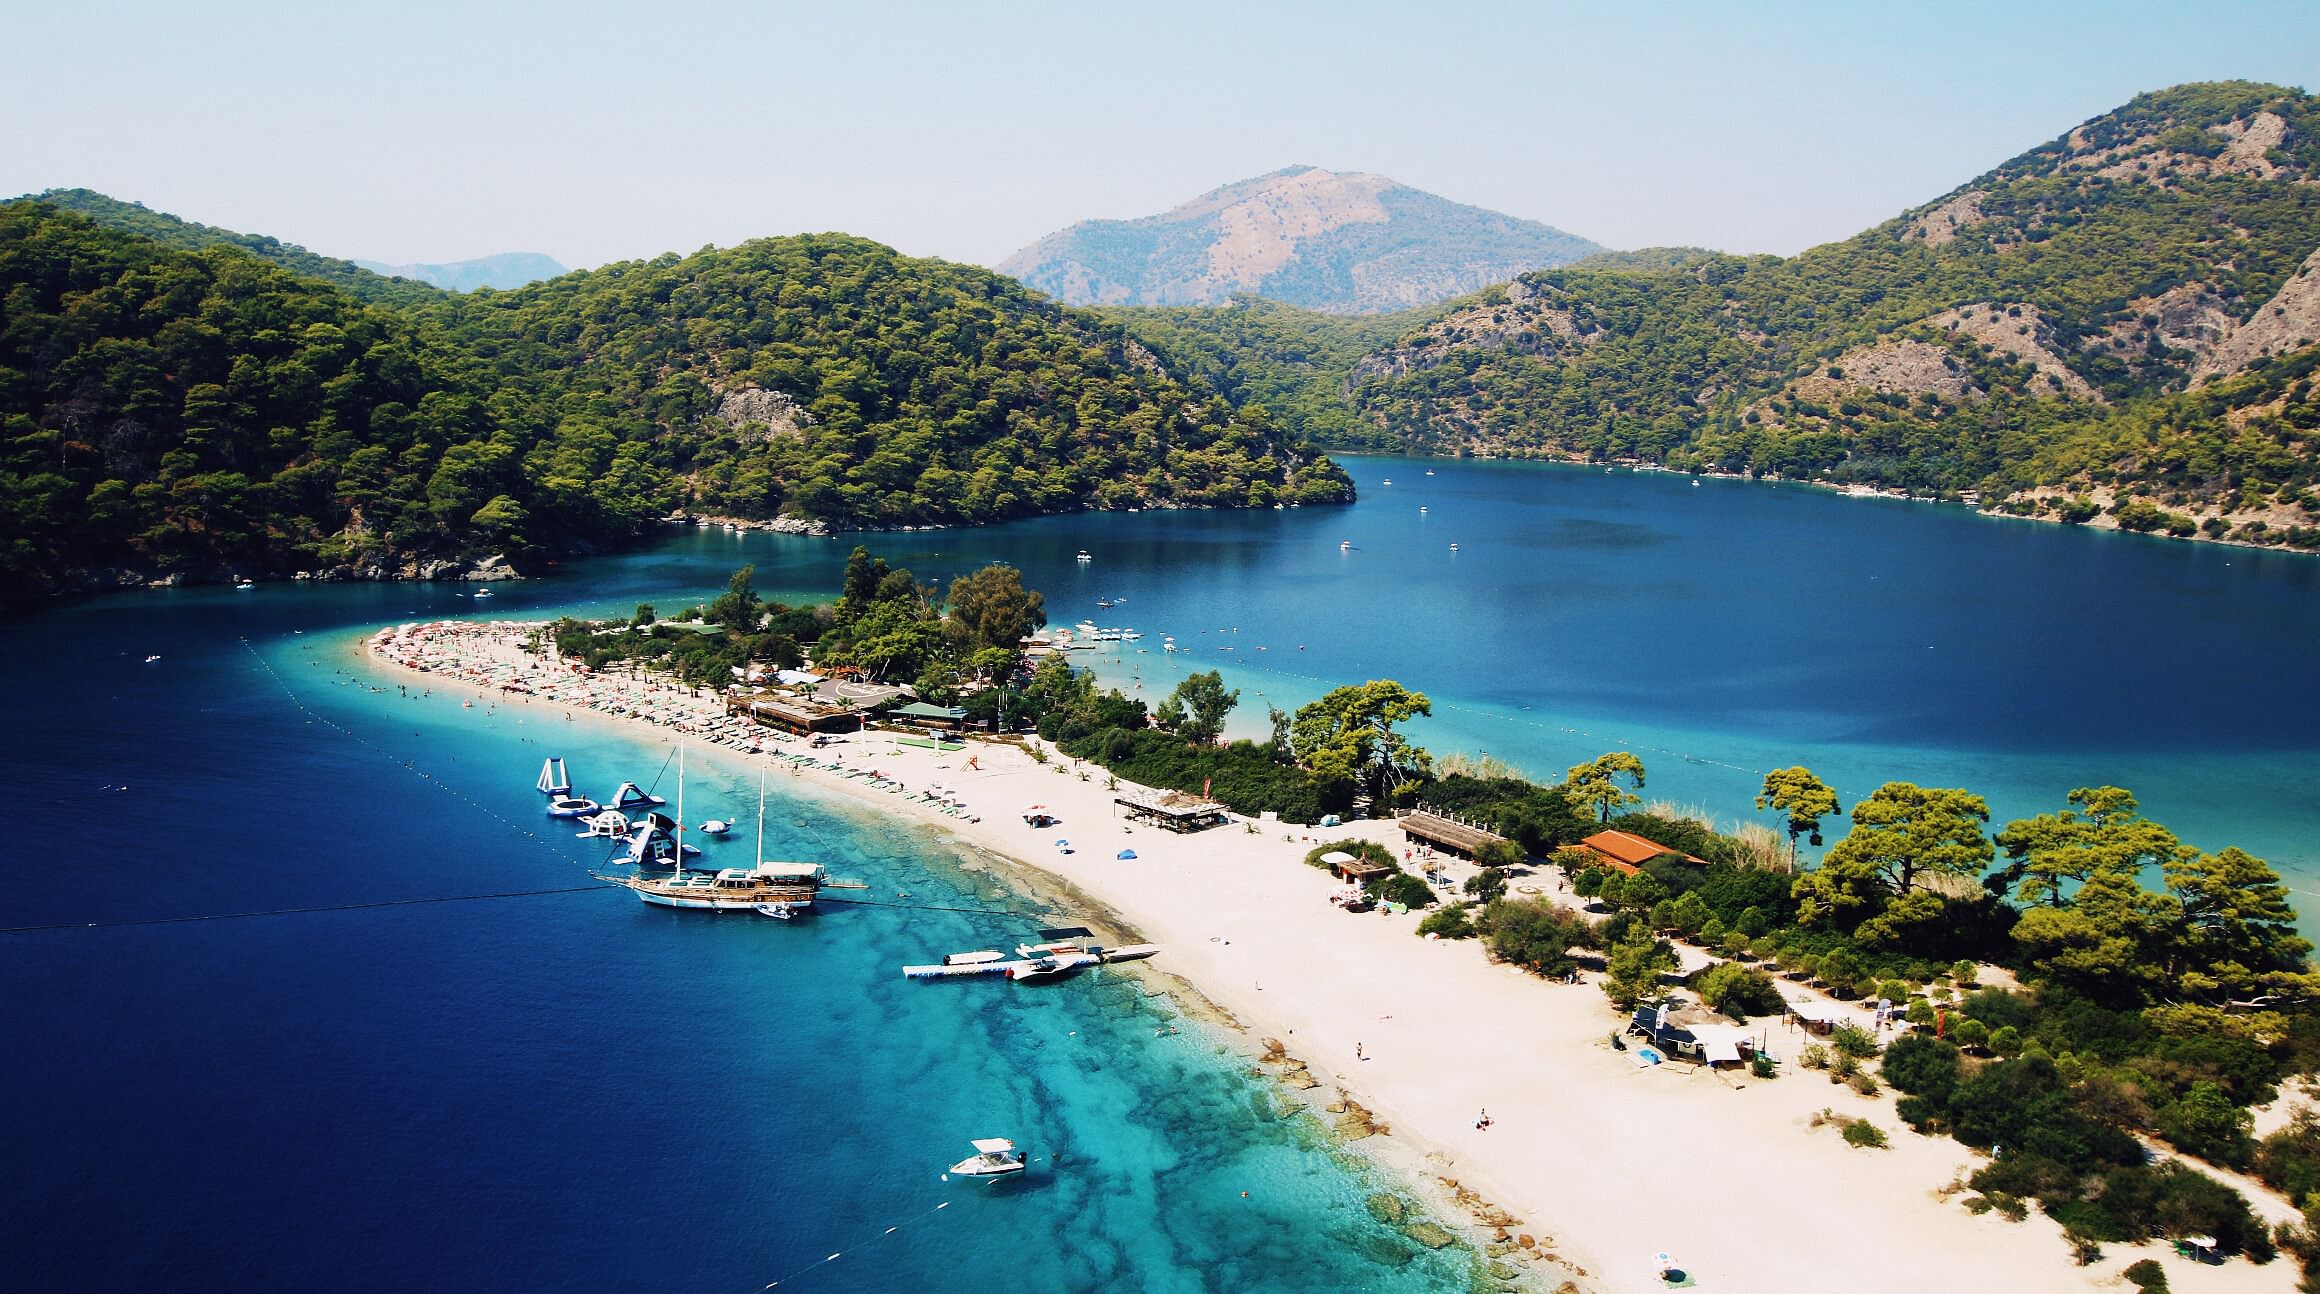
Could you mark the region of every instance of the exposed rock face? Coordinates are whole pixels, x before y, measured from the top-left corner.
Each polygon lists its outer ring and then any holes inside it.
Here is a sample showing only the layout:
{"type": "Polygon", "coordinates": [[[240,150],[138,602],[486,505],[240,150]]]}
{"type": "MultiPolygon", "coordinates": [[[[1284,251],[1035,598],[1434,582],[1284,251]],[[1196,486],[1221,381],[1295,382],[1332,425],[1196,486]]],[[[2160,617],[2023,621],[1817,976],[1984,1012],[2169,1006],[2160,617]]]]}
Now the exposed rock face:
{"type": "Polygon", "coordinates": [[[1165,213],[1140,219],[1084,222],[1049,235],[1000,263],[999,270],[1070,304],[1182,305],[1221,304],[1240,292],[1311,308],[1356,313],[1406,308],[1455,297],[1532,270],[1566,263],[1601,250],[1594,244],[1545,225],[1447,201],[1378,175],[1294,167],[1212,191],[1165,213]]]}
{"type": "Polygon", "coordinates": [[[1463,349],[1506,349],[1543,358],[1590,345],[1599,334],[1583,323],[1565,303],[1559,290],[1518,279],[1503,286],[1504,301],[1490,298],[1431,322],[1406,344],[1369,355],[1357,364],[1349,380],[1353,386],[1377,376],[1398,376],[1433,366],[1463,349]]]}
{"type": "Polygon", "coordinates": [[[1823,370],[1792,383],[1796,395],[1821,402],[1847,390],[1910,396],[1929,394],[1956,403],[1985,395],[1955,356],[1943,347],[1910,338],[1892,338],[1847,350],[1823,370]]]}
{"type": "Polygon", "coordinates": [[[742,386],[723,392],[714,416],[731,427],[761,426],[768,441],[800,437],[803,427],[812,425],[812,418],[796,400],[787,394],[752,386],[742,386]]]}
{"type": "Polygon", "coordinates": [[[2320,250],[2316,250],[2272,297],[2247,320],[2228,331],[2194,369],[2194,378],[2239,371],[2268,357],[2311,346],[2320,340],[2320,250]]]}
{"type": "Polygon", "coordinates": [[[2081,345],[2084,350],[2123,355],[2146,348],[2153,336],[2165,347],[2204,354],[2212,350],[2236,325],[2227,301],[2205,282],[2183,283],[2158,296],[2138,298],[2128,304],[2127,318],[2109,326],[2101,334],[2084,339],[2081,345]]]}
{"type": "Polygon", "coordinates": [[[2065,364],[2053,347],[2058,339],[2035,305],[1976,303],[1936,315],[1925,322],[1936,329],[1969,338],[1989,349],[2010,356],[2035,368],[2040,374],[2053,380],[2058,390],[2080,398],[2101,399],[2094,389],[2065,364]]]}
{"type": "Polygon", "coordinates": [[[1954,241],[1959,231],[1986,219],[1982,206],[1985,196],[1980,190],[1969,190],[1920,213],[1910,224],[1911,231],[1928,244],[1938,246],[1954,241]]]}

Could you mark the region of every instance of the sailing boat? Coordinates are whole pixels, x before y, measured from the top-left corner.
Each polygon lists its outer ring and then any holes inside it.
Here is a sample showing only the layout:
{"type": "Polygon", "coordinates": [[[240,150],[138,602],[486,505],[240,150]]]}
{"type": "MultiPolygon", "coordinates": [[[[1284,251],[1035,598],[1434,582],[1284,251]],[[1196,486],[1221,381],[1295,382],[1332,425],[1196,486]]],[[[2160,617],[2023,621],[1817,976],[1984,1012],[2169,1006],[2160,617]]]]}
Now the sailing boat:
{"type": "Polygon", "coordinates": [[[684,780],[683,746],[679,746],[679,766],[676,871],[669,877],[628,876],[620,880],[647,904],[722,912],[755,910],[783,918],[812,907],[814,896],[825,883],[822,866],[812,863],[763,861],[764,770],[761,765],[758,846],[758,860],[754,869],[729,869],[689,874],[683,869],[684,847],[681,842],[684,780]]]}

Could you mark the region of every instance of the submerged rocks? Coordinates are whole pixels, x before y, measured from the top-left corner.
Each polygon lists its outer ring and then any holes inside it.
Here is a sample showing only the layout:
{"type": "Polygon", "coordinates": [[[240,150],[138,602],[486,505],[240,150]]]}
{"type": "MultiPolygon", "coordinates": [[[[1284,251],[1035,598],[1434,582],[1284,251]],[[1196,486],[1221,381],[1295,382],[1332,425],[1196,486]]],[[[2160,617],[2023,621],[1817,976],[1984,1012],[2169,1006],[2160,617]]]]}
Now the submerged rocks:
{"type": "Polygon", "coordinates": [[[1385,1193],[1371,1194],[1365,1201],[1365,1206],[1374,1219],[1385,1224],[1400,1224],[1408,1212],[1405,1205],[1399,1197],[1385,1193]]]}
{"type": "Polygon", "coordinates": [[[1431,1249],[1441,1249],[1456,1243],[1456,1236],[1437,1224],[1427,1221],[1419,1221],[1400,1227],[1401,1233],[1414,1241],[1431,1249]]]}

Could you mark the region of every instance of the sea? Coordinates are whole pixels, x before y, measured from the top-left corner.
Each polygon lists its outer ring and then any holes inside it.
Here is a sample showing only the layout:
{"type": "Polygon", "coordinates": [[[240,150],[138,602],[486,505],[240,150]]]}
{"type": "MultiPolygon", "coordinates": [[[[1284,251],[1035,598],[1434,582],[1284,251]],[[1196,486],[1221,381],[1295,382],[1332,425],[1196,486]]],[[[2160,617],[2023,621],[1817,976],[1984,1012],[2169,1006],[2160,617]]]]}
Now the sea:
{"type": "MultiPolygon", "coordinates": [[[[769,597],[825,594],[854,542],[684,527],[643,552],[571,563],[478,600],[464,585],[308,585],[158,590],[81,600],[0,624],[14,722],[4,778],[19,811],[13,883],[0,894],[7,1044],[0,1047],[0,1252],[16,1288],[950,1290],[978,1283],[1067,1290],[1445,1290],[1480,1281],[1471,1252],[1420,1246],[1375,1206],[1410,1189],[1250,1070],[1248,1039],[1205,1021],[1152,973],[1111,970],[1044,987],[903,981],[898,967],[1075,920],[1069,897],[1033,895],[955,841],[774,780],[766,853],[822,861],[871,899],[787,923],[652,909],[590,881],[603,852],[541,815],[537,767],[560,755],[592,795],[627,779],[673,791],[670,743],[546,707],[426,688],[361,663],[362,637],[410,618],[669,612],[712,595],[745,563],[769,597]],[[1014,1138],[1035,1160],[1018,1181],[945,1180],[944,1169],[985,1136],[1014,1138]]],[[[1980,518],[1966,509],[1662,473],[1361,456],[1355,506],[1238,513],[1141,512],[857,538],[935,583],[1004,560],[1046,593],[1051,622],[1131,627],[1144,637],[1074,658],[1155,699],[1191,670],[1218,669],[1239,692],[1238,731],[1344,683],[1392,676],[1433,700],[1412,736],[1437,752],[1487,753],[1543,778],[1610,748],[1644,756],[1647,793],[1741,821],[1766,768],[1808,764],[1851,801],[1891,778],[1981,791],[1998,819],[2059,808],[2072,786],[2122,784],[2190,841],[2265,855],[2308,897],[2320,888],[2320,559],[1980,518]]],[[[686,760],[686,816],[741,819],[712,860],[746,863],[753,849],[754,773],[699,751],[686,760]]]]}

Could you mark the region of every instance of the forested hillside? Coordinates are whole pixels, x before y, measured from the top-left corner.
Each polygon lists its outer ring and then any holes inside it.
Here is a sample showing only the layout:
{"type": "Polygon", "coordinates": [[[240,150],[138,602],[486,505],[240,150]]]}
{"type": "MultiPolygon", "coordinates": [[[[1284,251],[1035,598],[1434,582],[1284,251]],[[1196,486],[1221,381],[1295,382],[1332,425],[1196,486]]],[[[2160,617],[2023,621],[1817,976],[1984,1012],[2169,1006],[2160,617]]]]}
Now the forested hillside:
{"type": "Polygon", "coordinates": [[[438,295],[438,290],[427,283],[377,274],[351,261],[328,257],[268,236],[247,234],[189,221],[86,189],[56,189],[17,201],[42,203],[83,215],[106,227],[137,234],[174,248],[191,251],[220,246],[235,247],[308,278],[330,283],[363,301],[403,305],[421,304],[438,295]]]}
{"type": "Polygon", "coordinates": [[[425,292],[417,309],[368,303],[222,244],[186,251],[34,202],[0,205],[0,421],[7,459],[0,486],[0,600],[158,578],[313,573],[323,577],[424,575],[489,554],[523,562],[630,542],[673,507],[865,525],[985,521],[1086,507],[1259,506],[1350,498],[1343,472],[1212,393],[1177,382],[1116,329],[1034,298],[1007,279],[842,237],[783,239],[611,268],[480,299],[425,292]]]}
{"type": "MultiPolygon", "coordinates": [[[[1282,407],[1337,444],[1393,444],[1426,451],[1629,459],[1947,494],[1976,491],[2011,511],[2134,528],[2320,547],[2320,503],[2311,492],[2320,455],[2309,351],[2320,339],[2320,99],[2278,87],[2231,81],[2151,93],[1874,230],[1788,258],[1677,254],[1600,258],[1530,274],[1445,307],[1348,367],[1331,394],[1309,366],[1238,378],[1244,388],[1297,388],[1282,407]]],[[[1229,327],[1224,314],[1128,325],[1163,349],[1199,354],[1196,336],[1229,327]]]]}

